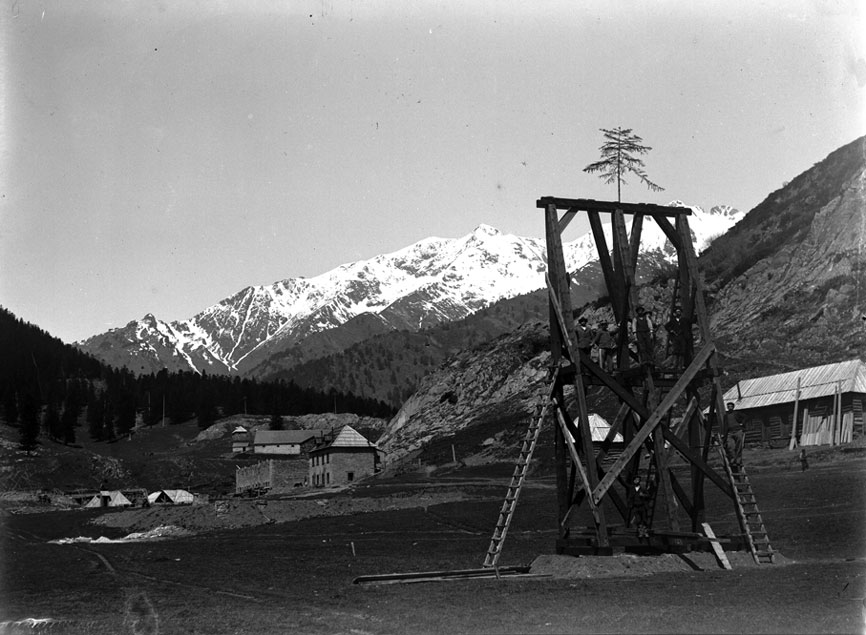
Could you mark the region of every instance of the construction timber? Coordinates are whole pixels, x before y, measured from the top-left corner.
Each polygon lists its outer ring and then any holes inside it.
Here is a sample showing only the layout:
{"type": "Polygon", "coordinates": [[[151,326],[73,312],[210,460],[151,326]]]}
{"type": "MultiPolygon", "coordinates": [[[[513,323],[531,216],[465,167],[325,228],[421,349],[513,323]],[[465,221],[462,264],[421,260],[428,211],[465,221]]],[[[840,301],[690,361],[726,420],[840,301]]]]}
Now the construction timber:
{"type": "Polygon", "coordinates": [[[709,481],[736,505],[737,497],[728,475],[708,462],[714,423],[722,430],[723,404],[717,353],[712,336],[689,225],[690,208],[579,199],[543,197],[536,204],[544,213],[547,247],[551,353],[553,370],[550,391],[555,430],[555,455],[558,515],[557,553],[607,555],[622,549],[675,553],[708,548],[712,541],[733,550],[748,548],[748,525],[738,534],[708,538],[703,528],[707,520],[703,487],[709,481]],[[635,274],[645,222],[656,222],[677,253],[676,290],[670,306],[681,309],[684,332],[680,359],[666,367],[649,356],[636,355],[629,341],[630,324],[639,306],[635,274]],[[608,372],[576,347],[569,275],[564,260],[562,234],[577,214],[587,214],[616,326],[615,370],[608,372]],[[604,443],[594,445],[590,427],[588,393],[594,398],[612,395],[621,406],[604,443]],[[624,447],[614,461],[604,460],[617,433],[623,435],[624,447]],[[669,468],[674,452],[684,459],[689,476],[669,468]],[[643,519],[637,525],[634,512],[639,483],[643,519]],[[610,246],[603,230],[604,222],[610,223],[610,246]]]}

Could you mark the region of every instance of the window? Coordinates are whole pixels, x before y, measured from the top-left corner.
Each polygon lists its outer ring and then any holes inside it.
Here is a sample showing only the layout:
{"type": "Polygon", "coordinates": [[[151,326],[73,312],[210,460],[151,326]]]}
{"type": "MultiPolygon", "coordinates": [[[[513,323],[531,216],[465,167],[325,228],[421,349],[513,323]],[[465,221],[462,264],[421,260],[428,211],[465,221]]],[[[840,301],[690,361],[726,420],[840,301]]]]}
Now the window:
{"type": "Polygon", "coordinates": [[[352,482],[354,479],[354,472],[347,472],[347,480],[348,482],[352,482]]]}

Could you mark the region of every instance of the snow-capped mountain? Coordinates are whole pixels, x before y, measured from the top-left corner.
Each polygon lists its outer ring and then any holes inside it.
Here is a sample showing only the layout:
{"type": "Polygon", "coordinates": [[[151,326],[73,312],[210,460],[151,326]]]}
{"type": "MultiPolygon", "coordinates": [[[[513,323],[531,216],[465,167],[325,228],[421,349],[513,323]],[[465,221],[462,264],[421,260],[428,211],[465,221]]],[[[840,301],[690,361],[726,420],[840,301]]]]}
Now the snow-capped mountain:
{"type": "MultiPolygon", "coordinates": [[[[353,320],[364,323],[363,331],[371,334],[396,329],[417,330],[440,323],[457,320],[505,298],[525,294],[543,287],[546,256],[544,240],[507,235],[483,223],[468,235],[458,239],[428,238],[396,252],[344,265],[316,277],[287,279],[268,286],[248,287],[186,320],[167,323],[149,314],[141,319],[78,343],[81,348],[115,366],[124,366],[135,372],[155,372],[163,368],[224,373],[244,373],[277,352],[293,347],[312,335],[325,332],[353,320]]],[[[698,252],[714,237],[726,231],[742,216],[737,210],[716,206],[709,212],[693,207],[690,222],[698,252]]],[[[593,238],[587,234],[563,246],[568,270],[576,271],[597,260],[593,238]]],[[[652,221],[646,221],[642,236],[642,252],[656,253],[667,259],[674,253],[662,231],[652,221]]],[[[610,227],[605,225],[606,239],[611,240],[610,227]]]]}

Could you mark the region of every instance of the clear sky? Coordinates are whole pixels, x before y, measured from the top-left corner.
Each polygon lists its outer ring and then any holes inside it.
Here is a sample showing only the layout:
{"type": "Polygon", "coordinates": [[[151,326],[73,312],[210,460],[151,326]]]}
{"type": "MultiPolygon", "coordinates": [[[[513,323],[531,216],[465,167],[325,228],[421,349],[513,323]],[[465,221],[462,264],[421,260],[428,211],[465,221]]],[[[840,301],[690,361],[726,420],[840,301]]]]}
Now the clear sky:
{"type": "Polygon", "coordinates": [[[396,250],[428,236],[459,237],[483,222],[511,234],[542,237],[543,221],[534,201],[542,196],[616,199],[616,191],[581,169],[598,158],[602,128],[631,127],[653,150],[644,158],[648,175],[667,190],[655,194],[634,181],[624,188],[624,201],[666,203],[676,199],[706,208],[725,203],[745,211],[832,151],[866,133],[866,21],[861,1],[653,1],[419,1],[9,0],[0,10],[0,305],[69,343],[153,313],[164,320],[185,319],[247,286],[322,273],[338,265],[396,250]]]}

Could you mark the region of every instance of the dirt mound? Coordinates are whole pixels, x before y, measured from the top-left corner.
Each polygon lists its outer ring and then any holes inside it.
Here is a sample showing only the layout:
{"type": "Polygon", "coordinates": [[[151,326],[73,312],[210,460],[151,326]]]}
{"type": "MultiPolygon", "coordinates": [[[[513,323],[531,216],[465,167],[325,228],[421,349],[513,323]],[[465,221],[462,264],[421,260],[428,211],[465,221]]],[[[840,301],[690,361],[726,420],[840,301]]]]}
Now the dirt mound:
{"type": "MultiPolygon", "coordinates": [[[[713,554],[704,552],[693,552],[686,554],[663,554],[648,556],[623,553],[612,556],[573,556],[546,554],[538,557],[531,563],[530,574],[548,575],[557,578],[581,578],[585,579],[598,578],[643,576],[666,572],[679,572],[720,569],[721,567],[713,554]]],[[[748,552],[725,552],[733,569],[758,566],[748,552]]],[[[776,564],[787,564],[787,559],[777,553],[776,564]]]]}

